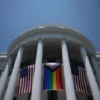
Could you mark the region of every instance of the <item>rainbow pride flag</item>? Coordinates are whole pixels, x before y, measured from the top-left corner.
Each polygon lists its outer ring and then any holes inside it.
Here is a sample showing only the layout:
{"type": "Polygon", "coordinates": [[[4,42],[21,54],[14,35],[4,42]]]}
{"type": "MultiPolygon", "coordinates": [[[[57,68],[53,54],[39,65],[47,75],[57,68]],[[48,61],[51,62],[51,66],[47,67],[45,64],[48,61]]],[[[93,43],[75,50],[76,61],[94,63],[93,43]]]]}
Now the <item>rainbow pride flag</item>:
{"type": "Polygon", "coordinates": [[[44,75],[43,86],[43,90],[62,90],[63,89],[62,78],[62,67],[58,67],[55,71],[52,71],[44,66],[44,75]]]}

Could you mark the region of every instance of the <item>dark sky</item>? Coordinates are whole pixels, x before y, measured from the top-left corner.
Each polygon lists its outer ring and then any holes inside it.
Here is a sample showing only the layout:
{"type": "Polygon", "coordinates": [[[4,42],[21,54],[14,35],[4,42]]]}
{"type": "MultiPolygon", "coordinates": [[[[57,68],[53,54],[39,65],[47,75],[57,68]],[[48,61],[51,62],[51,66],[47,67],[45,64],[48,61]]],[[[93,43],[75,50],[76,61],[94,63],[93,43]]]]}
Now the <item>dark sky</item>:
{"type": "Polygon", "coordinates": [[[35,26],[42,25],[62,25],[67,26],[81,32],[84,35],[93,43],[96,49],[96,51],[100,51],[100,0],[0,0],[0,52],[6,52],[8,47],[12,41],[24,31],[35,26]]]}

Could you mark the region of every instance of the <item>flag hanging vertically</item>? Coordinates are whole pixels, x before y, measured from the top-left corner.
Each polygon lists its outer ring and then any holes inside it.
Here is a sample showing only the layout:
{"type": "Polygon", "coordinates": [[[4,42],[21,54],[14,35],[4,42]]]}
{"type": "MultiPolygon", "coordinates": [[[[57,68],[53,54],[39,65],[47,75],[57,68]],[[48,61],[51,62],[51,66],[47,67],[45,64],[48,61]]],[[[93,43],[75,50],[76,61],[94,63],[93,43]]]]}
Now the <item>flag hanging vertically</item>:
{"type": "Polygon", "coordinates": [[[75,91],[79,92],[90,93],[89,86],[87,82],[87,80],[85,70],[83,67],[77,66],[71,66],[73,76],[74,82],[75,91]]]}
{"type": "Polygon", "coordinates": [[[32,90],[32,79],[35,68],[35,66],[33,65],[28,65],[30,66],[26,66],[20,69],[20,76],[18,88],[18,95],[25,93],[30,93],[32,90]]]}
{"type": "Polygon", "coordinates": [[[44,66],[44,75],[43,86],[43,90],[62,90],[63,89],[62,76],[62,68],[60,63],[45,63],[44,66]]]}

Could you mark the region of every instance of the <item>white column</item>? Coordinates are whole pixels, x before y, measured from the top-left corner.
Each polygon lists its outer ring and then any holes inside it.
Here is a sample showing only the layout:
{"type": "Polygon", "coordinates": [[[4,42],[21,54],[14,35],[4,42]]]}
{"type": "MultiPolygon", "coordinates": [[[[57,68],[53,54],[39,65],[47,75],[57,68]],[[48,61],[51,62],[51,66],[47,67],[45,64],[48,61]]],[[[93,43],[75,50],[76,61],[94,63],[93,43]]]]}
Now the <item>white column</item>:
{"type": "Polygon", "coordinates": [[[6,93],[4,99],[5,100],[13,100],[13,98],[15,90],[17,78],[20,67],[21,62],[23,54],[24,48],[22,47],[20,47],[17,55],[15,63],[13,69],[10,79],[7,90],[6,89],[6,93]]]}
{"type": "Polygon", "coordinates": [[[38,43],[37,52],[35,66],[35,70],[32,84],[32,91],[31,100],[41,100],[41,80],[42,66],[42,57],[43,53],[42,55],[43,49],[43,45],[42,40],[39,40],[38,43]]]}
{"type": "Polygon", "coordinates": [[[100,91],[98,86],[94,75],[92,70],[91,65],[89,61],[89,59],[86,52],[84,47],[82,47],[80,48],[82,57],[84,64],[87,76],[90,86],[91,90],[94,100],[100,100],[100,91]]]}
{"type": "Polygon", "coordinates": [[[65,39],[64,41],[63,39],[61,43],[62,49],[62,53],[63,67],[64,75],[65,85],[65,89],[67,100],[76,100],[76,98],[74,86],[73,78],[71,72],[71,68],[68,54],[68,50],[67,47],[65,39]]]}
{"type": "Polygon", "coordinates": [[[4,70],[1,77],[0,84],[0,100],[1,100],[4,94],[4,92],[7,82],[9,71],[11,67],[12,62],[12,58],[9,58],[5,69],[4,70]]]}
{"type": "Polygon", "coordinates": [[[100,84],[100,75],[99,68],[96,62],[95,57],[92,56],[91,59],[94,69],[96,73],[96,77],[98,81],[99,86],[100,84]]]}

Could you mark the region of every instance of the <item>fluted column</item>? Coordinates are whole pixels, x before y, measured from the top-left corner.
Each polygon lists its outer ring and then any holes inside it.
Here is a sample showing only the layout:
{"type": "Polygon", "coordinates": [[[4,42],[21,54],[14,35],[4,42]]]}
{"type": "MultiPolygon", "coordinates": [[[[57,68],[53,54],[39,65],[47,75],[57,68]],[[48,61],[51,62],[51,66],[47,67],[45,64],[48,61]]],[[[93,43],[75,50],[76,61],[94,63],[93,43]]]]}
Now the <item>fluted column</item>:
{"type": "Polygon", "coordinates": [[[73,78],[71,72],[71,68],[68,54],[68,49],[67,48],[66,41],[64,40],[62,40],[61,45],[62,49],[62,53],[63,67],[64,75],[65,85],[65,89],[67,100],[76,100],[75,92],[73,78]]]}
{"type": "Polygon", "coordinates": [[[42,40],[39,40],[38,43],[37,52],[36,56],[35,69],[34,75],[32,83],[32,91],[31,100],[41,100],[41,79],[42,67],[42,63],[43,49],[43,45],[42,40]]]}
{"type": "Polygon", "coordinates": [[[13,100],[13,98],[15,90],[17,78],[20,67],[21,62],[23,54],[24,48],[22,47],[20,47],[18,51],[18,52],[15,63],[13,69],[10,79],[7,90],[6,89],[6,93],[4,99],[5,100],[13,100]]]}
{"type": "Polygon", "coordinates": [[[100,85],[100,76],[99,67],[96,62],[95,57],[91,56],[91,60],[95,71],[96,73],[96,77],[98,81],[99,87],[100,85]]]}
{"type": "Polygon", "coordinates": [[[82,47],[80,48],[82,57],[84,64],[87,76],[90,86],[91,90],[94,100],[100,100],[100,91],[97,83],[94,75],[92,69],[91,65],[89,61],[89,59],[86,52],[84,47],[82,47]]]}
{"type": "Polygon", "coordinates": [[[2,74],[0,82],[0,100],[1,100],[4,94],[4,90],[6,86],[9,72],[12,62],[12,58],[9,58],[5,68],[2,74]]]}

